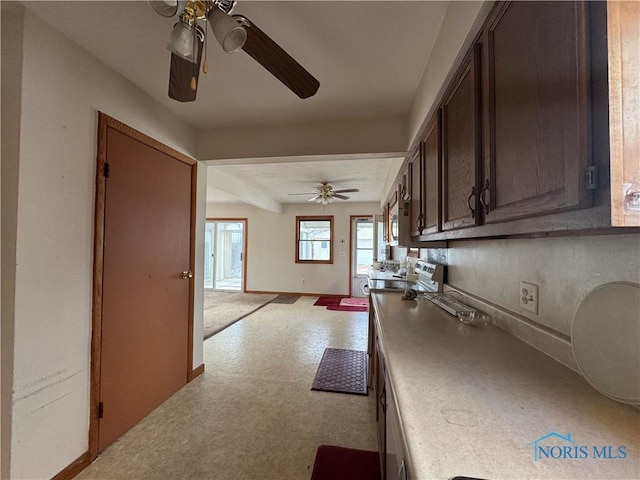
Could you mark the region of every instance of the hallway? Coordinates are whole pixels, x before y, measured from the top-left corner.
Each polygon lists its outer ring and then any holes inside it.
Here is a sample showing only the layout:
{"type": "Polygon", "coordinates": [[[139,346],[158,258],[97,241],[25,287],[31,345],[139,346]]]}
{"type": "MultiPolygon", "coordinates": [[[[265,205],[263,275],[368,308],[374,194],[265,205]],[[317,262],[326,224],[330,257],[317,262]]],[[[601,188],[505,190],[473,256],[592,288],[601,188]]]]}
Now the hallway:
{"type": "Polygon", "coordinates": [[[331,311],[313,305],[316,297],[303,297],[293,304],[269,304],[206,341],[204,345],[205,372],[150,414],[118,441],[105,450],[97,460],[76,478],[83,479],[197,479],[243,480],[257,479],[300,480],[310,478],[316,449],[321,443],[371,450],[377,450],[375,427],[375,400],[371,394],[367,397],[309,390],[325,347],[367,350],[367,313],[331,311]]]}

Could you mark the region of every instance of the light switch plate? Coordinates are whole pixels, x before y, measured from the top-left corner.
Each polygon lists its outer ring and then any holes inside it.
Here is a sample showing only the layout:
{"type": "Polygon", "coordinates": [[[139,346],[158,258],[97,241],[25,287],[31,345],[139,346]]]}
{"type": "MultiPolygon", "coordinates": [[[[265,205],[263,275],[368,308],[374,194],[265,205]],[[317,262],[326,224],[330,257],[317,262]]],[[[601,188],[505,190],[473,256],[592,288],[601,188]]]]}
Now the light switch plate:
{"type": "Polygon", "coordinates": [[[538,311],[538,286],[534,284],[526,282],[520,281],[520,307],[524,309],[537,315],[538,311]]]}

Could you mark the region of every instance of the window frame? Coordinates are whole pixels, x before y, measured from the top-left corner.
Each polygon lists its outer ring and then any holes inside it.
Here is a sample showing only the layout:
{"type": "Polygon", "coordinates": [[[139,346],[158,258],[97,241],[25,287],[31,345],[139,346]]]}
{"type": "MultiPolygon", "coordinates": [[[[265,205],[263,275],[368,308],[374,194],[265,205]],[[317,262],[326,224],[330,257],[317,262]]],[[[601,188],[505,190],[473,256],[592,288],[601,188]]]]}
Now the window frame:
{"type": "Polygon", "coordinates": [[[296,242],[295,253],[295,263],[306,264],[333,264],[334,244],[334,216],[318,216],[307,215],[303,216],[296,216],[296,228],[295,226],[296,235],[295,244],[296,242]],[[308,260],[300,259],[300,242],[302,241],[300,238],[300,226],[303,221],[329,221],[329,260],[308,260]]]}
{"type": "Polygon", "coordinates": [[[352,224],[352,259],[351,274],[353,278],[364,278],[368,277],[369,273],[361,274],[356,273],[358,265],[357,262],[358,257],[357,252],[360,250],[371,250],[372,259],[377,257],[376,250],[377,252],[377,240],[376,219],[375,215],[360,215],[360,216],[351,216],[352,224]],[[372,244],[371,248],[358,248],[358,242],[357,225],[359,220],[367,220],[367,223],[371,223],[373,236],[372,239],[372,244]]]}

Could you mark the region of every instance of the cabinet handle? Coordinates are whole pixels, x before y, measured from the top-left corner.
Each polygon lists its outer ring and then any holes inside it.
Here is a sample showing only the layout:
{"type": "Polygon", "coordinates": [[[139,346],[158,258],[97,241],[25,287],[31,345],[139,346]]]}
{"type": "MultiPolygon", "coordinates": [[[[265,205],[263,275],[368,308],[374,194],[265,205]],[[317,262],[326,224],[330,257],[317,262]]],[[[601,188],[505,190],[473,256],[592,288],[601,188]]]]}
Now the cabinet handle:
{"type": "Polygon", "coordinates": [[[421,235],[424,229],[423,221],[424,217],[423,213],[420,213],[416,221],[416,227],[419,232],[420,236],[421,235]]]}
{"type": "Polygon", "coordinates": [[[406,471],[405,459],[402,459],[401,465],[398,471],[398,473],[397,480],[407,480],[406,471]]]}
{"type": "Polygon", "coordinates": [[[469,210],[470,208],[472,218],[475,218],[475,208],[471,206],[471,198],[476,196],[475,186],[472,186],[470,194],[468,197],[467,202],[469,210]]]}
{"type": "Polygon", "coordinates": [[[480,195],[480,203],[482,204],[485,214],[489,214],[490,206],[490,198],[489,196],[489,200],[485,202],[485,192],[489,192],[490,195],[490,183],[488,179],[487,179],[485,183],[485,185],[480,195]]]}
{"type": "Polygon", "coordinates": [[[386,411],[385,401],[383,401],[383,397],[386,397],[386,385],[384,385],[382,390],[379,396],[379,401],[380,405],[382,408],[383,412],[386,411]]]}

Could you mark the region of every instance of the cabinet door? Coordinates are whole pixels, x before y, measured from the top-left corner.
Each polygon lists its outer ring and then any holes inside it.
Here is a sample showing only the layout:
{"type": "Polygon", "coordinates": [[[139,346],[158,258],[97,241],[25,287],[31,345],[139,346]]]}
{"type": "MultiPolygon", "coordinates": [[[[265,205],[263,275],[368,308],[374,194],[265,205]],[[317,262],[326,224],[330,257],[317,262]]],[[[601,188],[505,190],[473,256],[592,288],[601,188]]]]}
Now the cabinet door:
{"type": "Polygon", "coordinates": [[[480,224],[479,200],[481,147],[480,139],[479,98],[479,46],[476,45],[464,61],[445,97],[442,107],[443,148],[442,153],[443,180],[442,201],[442,230],[451,230],[480,224]]]}
{"type": "Polygon", "coordinates": [[[423,145],[421,141],[413,152],[408,166],[411,198],[410,199],[409,214],[411,233],[411,237],[421,235],[424,229],[424,219],[422,193],[423,191],[423,145]]]}
{"type": "Polygon", "coordinates": [[[384,244],[388,244],[389,242],[389,227],[390,229],[389,220],[389,206],[390,205],[386,204],[383,211],[383,235],[382,235],[384,244]]]}
{"type": "Polygon", "coordinates": [[[509,2],[494,12],[485,32],[486,55],[485,96],[486,141],[489,147],[485,163],[485,178],[481,197],[487,223],[543,214],[549,212],[591,206],[591,194],[585,189],[584,170],[590,163],[589,71],[587,25],[587,5],[582,2],[531,2],[509,2]]]}
{"type": "Polygon", "coordinates": [[[382,478],[385,478],[386,466],[386,408],[387,404],[386,397],[386,385],[385,380],[386,376],[384,360],[381,349],[378,336],[376,334],[376,377],[375,381],[376,405],[376,414],[378,438],[381,466],[382,478]]]}
{"type": "Polygon", "coordinates": [[[424,229],[423,234],[428,234],[440,231],[440,196],[441,184],[440,180],[441,148],[439,118],[439,112],[427,127],[423,142],[423,160],[424,174],[423,179],[424,183],[422,192],[424,216],[424,229]]]}
{"type": "Polygon", "coordinates": [[[386,463],[385,468],[386,470],[384,480],[406,480],[407,478],[403,434],[397,407],[397,403],[394,396],[393,391],[390,387],[390,382],[386,380],[387,388],[387,410],[386,423],[387,427],[386,434],[386,463]]]}

